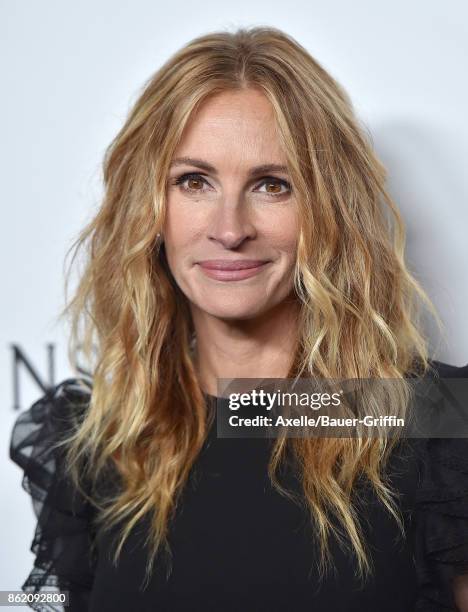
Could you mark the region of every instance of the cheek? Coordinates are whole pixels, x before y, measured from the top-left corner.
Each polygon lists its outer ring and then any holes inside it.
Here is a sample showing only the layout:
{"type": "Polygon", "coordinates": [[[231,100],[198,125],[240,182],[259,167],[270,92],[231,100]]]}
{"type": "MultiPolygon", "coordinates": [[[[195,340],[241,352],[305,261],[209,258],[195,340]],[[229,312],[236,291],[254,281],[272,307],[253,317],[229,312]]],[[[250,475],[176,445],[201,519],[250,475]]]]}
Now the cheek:
{"type": "Polygon", "coordinates": [[[295,214],[291,214],[291,211],[288,211],[283,214],[278,214],[264,223],[261,231],[265,241],[283,255],[289,259],[295,259],[297,247],[299,229],[295,214]]]}
{"type": "Polygon", "coordinates": [[[193,244],[200,236],[203,232],[204,223],[202,219],[185,205],[175,199],[169,199],[168,202],[165,224],[163,230],[166,252],[170,263],[174,263],[175,259],[179,259],[183,257],[193,244]]]}

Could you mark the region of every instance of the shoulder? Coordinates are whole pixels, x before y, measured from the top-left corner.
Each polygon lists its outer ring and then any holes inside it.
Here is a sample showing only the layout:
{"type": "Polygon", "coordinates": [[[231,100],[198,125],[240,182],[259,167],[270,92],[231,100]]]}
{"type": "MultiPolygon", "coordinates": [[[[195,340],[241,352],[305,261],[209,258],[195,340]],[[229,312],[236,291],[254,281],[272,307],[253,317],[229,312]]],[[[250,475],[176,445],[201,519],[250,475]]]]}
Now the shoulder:
{"type": "MultiPolygon", "coordinates": [[[[420,590],[417,610],[456,609],[452,587],[452,582],[455,577],[464,574],[468,568],[468,437],[432,437],[413,440],[420,451],[420,460],[419,480],[417,488],[414,527],[415,545],[414,556],[420,590]]],[[[443,381],[449,379],[468,379],[468,365],[457,366],[439,361],[432,361],[433,375],[443,381]]],[[[458,402],[468,423],[468,384],[459,385],[460,394],[458,402]]]]}
{"type": "Polygon", "coordinates": [[[441,378],[468,378],[468,362],[466,365],[458,366],[437,360],[431,360],[430,365],[433,371],[441,378]]]}
{"type": "Polygon", "coordinates": [[[28,466],[35,457],[46,457],[50,460],[63,437],[81,422],[89,405],[91,394],[91,384],[86,379],[78,378],[68,378],[51,387],[26,409],[20,412],[15,421],[11,432],[9,453],[12,460],[24,469],[28,466]]]}
{"type": "Polygon", "coordinates": [[[91,393],[90,385],[83,379],[71,378],[63,381],[49,389],[27,409],[21,412],[16,419],[11,433],[10,448],[10,458],[23,469],[22,487],[30,495],[37,520],[31,550],[35,555],[34,565],[21,587],[25,593],[41,593],[50,590],[51,585],[70,592],[71,609],[86,609],[92,583],[95,560],[93,519],[95,512],[94,507],[73,486],[66,472],[61,442],[64,436],[81,421],[89,404],[91,393]]]}
{"type": "Polygon", "coordinates": [[[89,403],[92,391],[92,384],[89,379],[73,377],[65,379],[47,389],[41,397],[33,403],[31,408],[33,409],[37,406],[48,405],[52,408],[66,410],[71,413],[79,413],[82,409],[86,408],[89,403]]]}

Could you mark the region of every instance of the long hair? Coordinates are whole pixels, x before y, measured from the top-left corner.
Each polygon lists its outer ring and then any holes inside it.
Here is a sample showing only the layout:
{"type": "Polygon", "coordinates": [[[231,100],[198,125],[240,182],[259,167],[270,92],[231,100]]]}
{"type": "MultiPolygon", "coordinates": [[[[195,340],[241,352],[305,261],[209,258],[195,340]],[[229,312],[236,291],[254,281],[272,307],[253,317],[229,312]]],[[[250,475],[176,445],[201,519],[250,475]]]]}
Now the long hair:
{"type": "MultiPolygon", "coordinates": [[[[149,515],[147,579],[159,550],[170,552],[167,530],[186,480],[208,433],[212,418],[195,371],[191,348],[194,332],[187,301],[171,275],[157,237],[164,225],[168,168],[189,118],[209,94],[255,87],[265,94],[275,111],[275,127],[286,156],[300,219],[294,285],[300,303],[299,336],[289,377],[313,375],[322,378],[392,378],[401,380],[389,399],[393,412],[405,412],[411,394],[405,382],[408,373],[430,370],[429,344],[422,330],[423,305],[443,326],[431,302],[404,262],[405,230],[400,214],[385,187],[386,173],[344,90],[296,40],[274,27],[254,27],[210,33],[192,40],[172,56],[146,83],[125,123],[106,151],[103,164],[104,198],[95,215],[75,240],[73,261],[82,248],[86,256],[76,289],[62,314],[71,317],[69,359],[78,373],[76,354],[86,358],[93,380],[88,411],[68,443],[69,469],[77,488],[85,476],[95,483],[108,465],[115,467],[122,481],[118,493],[99,504],[98,522],[104,528],[122,524],[113,560],[116,564],[124,542],[139,520],[149,515]]],[[[276,439],[268,469],[273,486],[282,494],[291,495],[279,483],[277,471],[289,448],[293,453],[303,492],[303,498],[320,545],[319,574],[330,566],[329,538],[332,533],[355,553],[358,575],[365,578],[373,567],[362,533],[353,490],[359,476],[364,476],[404,533],[402,516],[384,469],[395,440],[381,437],[276,439]]]]}

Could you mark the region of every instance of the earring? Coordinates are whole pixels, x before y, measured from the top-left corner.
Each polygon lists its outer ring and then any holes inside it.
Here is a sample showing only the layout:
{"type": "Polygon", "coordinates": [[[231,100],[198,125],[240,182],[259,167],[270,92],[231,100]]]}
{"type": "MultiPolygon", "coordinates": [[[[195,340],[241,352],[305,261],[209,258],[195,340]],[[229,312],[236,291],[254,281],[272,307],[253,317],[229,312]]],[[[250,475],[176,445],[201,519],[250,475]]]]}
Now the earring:
{"type": "Polygon", "coordinates": [[[162,238],[160,233],[157,233],[156,237],[155,246],[156,254],[157,252],[158,254],[162,244],[162,238]]]}

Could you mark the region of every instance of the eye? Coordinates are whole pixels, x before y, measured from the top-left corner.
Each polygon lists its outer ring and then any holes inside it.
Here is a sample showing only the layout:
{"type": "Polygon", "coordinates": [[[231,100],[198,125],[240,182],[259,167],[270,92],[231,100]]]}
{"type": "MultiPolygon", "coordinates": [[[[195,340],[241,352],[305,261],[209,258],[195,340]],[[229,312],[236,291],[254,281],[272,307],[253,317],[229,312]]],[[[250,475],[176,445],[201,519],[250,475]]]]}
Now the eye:
{"type": "Polygon", "coordinates": [[[260,186],[266,186],[268,190],[260,192],[276,197],[284,195],[291,192],[291,186],[289,182],[284,180],[273,177],[267,177],[261,181],[260,186]],[[286,189],[284,191],[280,188],[284,187],[286,189]],[[274,190],[270,190],[271,187],[274,190]]]}
{"type": "Polygon", "coordinates": [[[202,175],[197,173],[187,173],[189,174],[184,174],[177,178],[174,182],[175,185],[180,185],[184,191],[195,193],[203,191],[203,184],[209,185],[209,183],[204,179],[202,175]],[[183,185],[188,182],[187,186],[183,185]]]}

